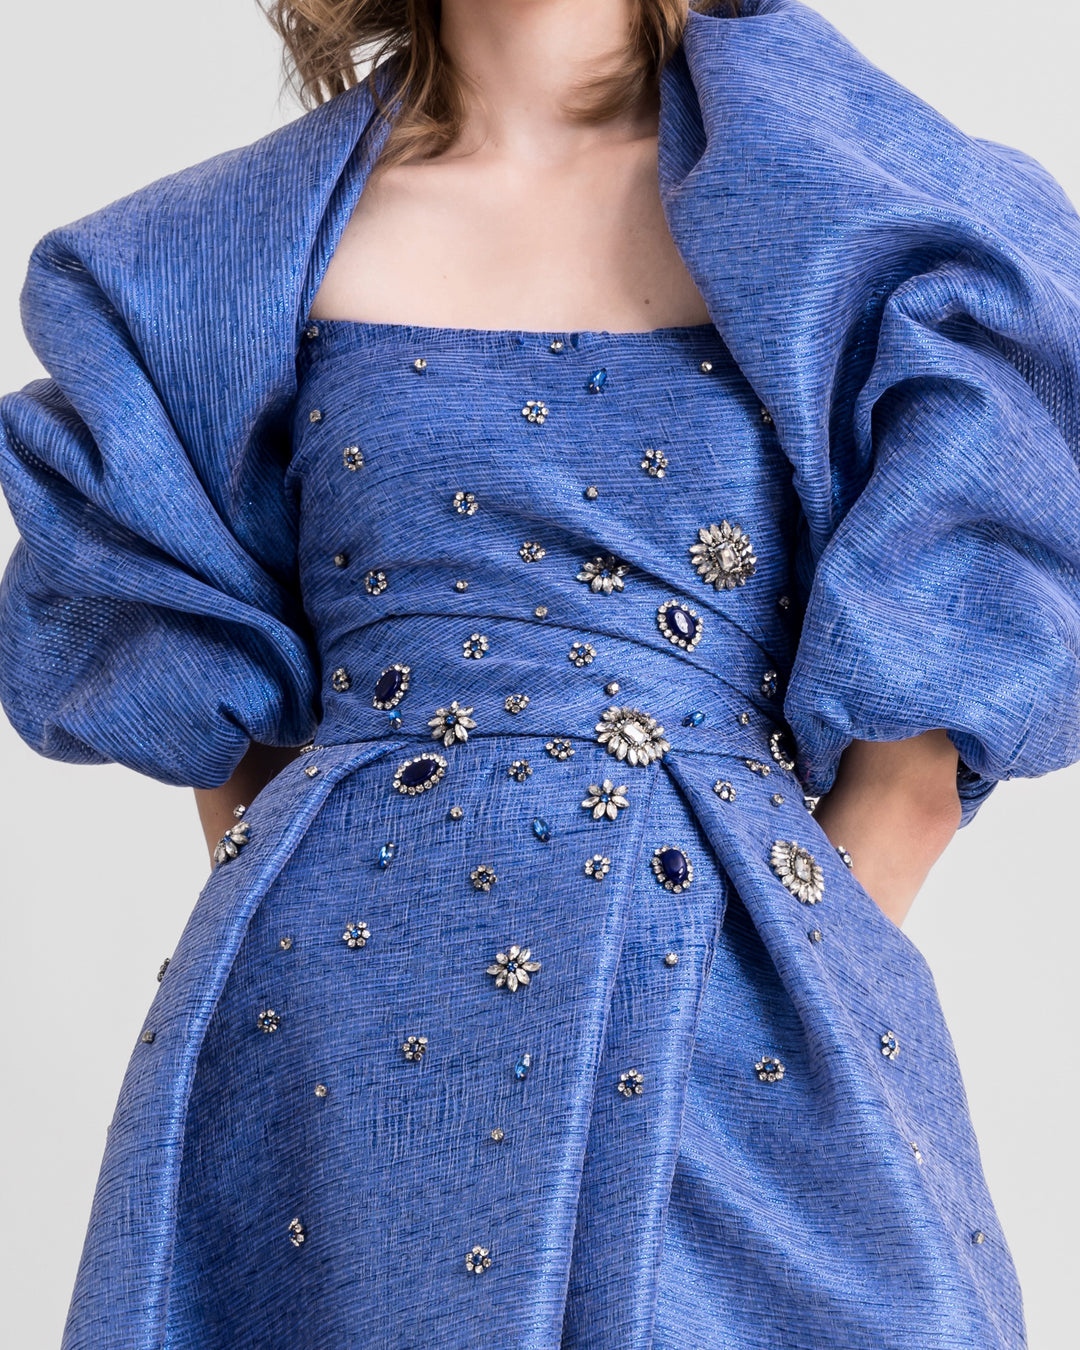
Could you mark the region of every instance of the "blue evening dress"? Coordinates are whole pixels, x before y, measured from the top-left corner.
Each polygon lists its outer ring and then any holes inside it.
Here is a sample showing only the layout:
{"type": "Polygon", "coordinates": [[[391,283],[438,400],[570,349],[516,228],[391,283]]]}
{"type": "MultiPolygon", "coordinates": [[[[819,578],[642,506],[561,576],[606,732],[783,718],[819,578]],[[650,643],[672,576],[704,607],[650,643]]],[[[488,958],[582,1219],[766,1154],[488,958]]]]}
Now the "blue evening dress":
{"type": "Polygon", "coordinates": [[[336,784],[255,908],[200,1050],[185,1130],[168,1319],[168,1350],[372,1346],[708,1347],[899,1345],[891,1289],[900,1281],[921,1309],[903,1328],[904,1345],[975,1345],[968,1327],[975,1262],[1011,1283],[1008,1258],[982,1183],[947,1034],[918,953],[867,896],[814,821],[794,772],[780,704],[800,622],[792,565],[798,506],[773,427],[711,324],[643,332],[537,333],[319,321],[304,335],[288,487],[299,505],[299,578],[325,673],[319,741],[243,814],[236,856],[281,829],[291,793],[326,775],[336,784]],[[772,929],[810,955],[798,988],[770,950],[772,929]],[[360,742],[370,750],[343,773],[343,750],[360,742]],[[824,995],[844,1016],[809,1014],[824,995]],[[840,1086],[857,1065],[860,1089],[840,1086]]]}
{"type": "Polygon", "coordinates": [[[312,299],[390,128],[363,82],[256,142],[165,177],[41,238],[22,295],[25,333],[48,375],[0,399],[0,479],[21,537],[0,582],[0,701],[27,744],[69,764],[116,762],[180,787],[226,783],[251,743],[308,747],[235,820],[137,1031],[105,1147],[62,1350],[749,1350],[1021,1350],[1025,1338],[1017,1277],[984,1180],[957,1059],[926,961],[872,900],[810,811],[852,739],[896,740],[941,726],[956,745],[965,825],[999,781],[1046,773],[1080,759],[1080,218],[1053,176],[1022,152],[965,134],[873,65],[798,0],[746,0],[738,20],[690,10],[683,40],[661,72],[657,180],[667,225],[713,322],[647,333],[494,331],[308,320],[312,299]]]}

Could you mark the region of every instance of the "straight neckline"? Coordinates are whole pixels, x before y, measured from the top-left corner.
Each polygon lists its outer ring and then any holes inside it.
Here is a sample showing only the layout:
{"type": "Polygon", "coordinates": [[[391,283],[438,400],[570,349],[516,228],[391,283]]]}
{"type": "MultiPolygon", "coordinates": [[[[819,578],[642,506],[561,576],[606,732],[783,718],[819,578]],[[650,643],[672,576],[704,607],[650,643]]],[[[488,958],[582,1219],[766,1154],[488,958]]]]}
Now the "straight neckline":
{"type": "Polygon", "coordinates": [[[341,338],[352,344],[374,344],[395,339],[407,342],[428,343],[447,341],[502,348],[511,347],[572,351],[619,343],[650,345],[669,339],[684,341],[718,336],[712,321],[693,324],[671,325],[644,330],[583,329],[579,330],[496,328],[420,324],[404,321],[308,319],[301,331],[302,345],[310,348],[336,344],[341,338]],[[563,348],[553,349],[551,343],[562,342],[563,348]]]}

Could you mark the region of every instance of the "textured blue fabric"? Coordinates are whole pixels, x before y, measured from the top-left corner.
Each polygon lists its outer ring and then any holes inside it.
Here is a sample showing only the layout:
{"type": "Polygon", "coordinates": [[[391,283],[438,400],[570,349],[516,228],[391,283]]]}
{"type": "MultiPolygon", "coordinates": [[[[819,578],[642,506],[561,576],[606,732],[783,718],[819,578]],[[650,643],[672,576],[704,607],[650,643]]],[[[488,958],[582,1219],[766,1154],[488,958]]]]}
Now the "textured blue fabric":
{"type": "MultiPolygon", "coordinates": [[[[347,746],[391,742],[338,786],[266,891],[236,953],[197,1060],[184,1135],[164,1344],[174,1350],[300,1345],[475,1346],[492,1332],[512,1345],[581,1347],[1010,1346],[1021,1336],[1014,1274],[981,1174],[954,1055],[926,966],[860,887],[807,813],[798,777],[769,748],[782,708],[768,671],[788,668],[799,630],[788,596],[798,503],[776,435],[712,324],[640,334],[497,332],[319,321],[303,343],[288,489],[300,503],[299,573],[325,676],[318,745],[282,777],[313,786],[347,746]],[[688,549],[719,513],[746,528],[758,562],[743,586],[718,591],[701,582],[688,549]],[[607,705],[642,707],[661,723],[671,747],[651,766],[620,764],[597,743],[595,725],[607,705]],[[826,899],[811,908],[784,890],[766,862],[775,838],[801,839],[826,871],[826,899]],[[513,942],[527,945],[540,965],[525,990],[497,990],[486,967],[513,942]],[[445,757],[446,778],[416,799],[392,790],[400,765],[432,748],[445,757]],[[690,651],[665,638],[656,613],[671,598],[692,606],[703,631],[690,651]],[[460,744],[432,743],[427,720],[456,699],[476,724],[460,744]],[[667,844],[686,851],[694,873],[685,891],[660,886],[651,860],[667,844]],[[609,594],[578,579],[590,558],[611,548],[625,571],[609,594]],[[615,820],[597,819],[581,803],[608,777],[627,794],[615,820]],[[410,684],[393,711],[373,706],[378,676],[407,665],[410,684]],[[478,1243],[493,1256],[479,1284],[463,1258],[478,1243]],[[761,1082],[754,1066],[767,1054],[785,1065],[779,1082],[761,1082]],[[429,1037],[420,1064],[400,1050],[409,1034],[429,1037]],[[351,951],[341,934],[361,920],[371,936],[351,951]],[[881,1036],[893,1031],[903,1046],[896,1061],[882,1056],[881,1036]],[[663,478],[641,467],[649,449],[666,457],[663,478]],[[642,1074],[641,1096],[617,1090],[630,1069],[642,1074]],[[535,397],[547,406],[543,424],[521,417],[535,397]],[[271,1035],[255,1025],[268,1007],[281,1023],[271,1035]],[[305,1226],[300,1250],[286,1236],[292,1217],[305,1226]],[[524,1082],[513,1071],[523,1051],[534,1061],[524,1082]],[[496,878],[482,891],[470,879],[483,866],[496,878]],[[568,658],[585,641],[594,655],[580,666],[568,658]]],[[[260,797],[247,810],[253,837],[226,874],[252,867],[291,813],[260,797]]]]}
{"type": "Polygon", "coordinates": [[[359,86],[259,142],[164,179],[44,237],[32,256],[22,304],[27,334],[50,376],[0,400],[0,477],[22,536],[0,588],[0,698],[18,732],[40,752],[73,762],[118,761],[166,782],[208,787],[226,781],[251,741],[325,746],[278,775],[251,807],[252,839],[201,894],[132,1057],[111,1128],[64,1347],[473,1343],[490,1335],[523,1346],[1014,1347],[1024,1343],[1018,1291],[978,1162],[955,1058],[926,965],[853,879],[801,803],[829,787],[845,744],[946,727],[961,753],[965,822],[999,779],[1047,772],[1080,759],[1078,393],[1080,221],[1051,176],[1020,152],[966,136],[862,58],[816,14],[791,0],[755,0],[737,21],[695,13],[661,83],[660,188],[671,234],[708,306],[713,325],[664,335],[583,334],[558,356],[531,335],[327,325],[305,339],[307,309],[387,131],[359,86]],[[660,762],[618,773],[594,734],[610,679],[665,726],[671,747],[660,762]],[[456,697],[480,722],[431,793],[403,798],[389,781],[402,760],[431,745],[426,719],[456,697]],[[695,530],[728,518],[745,526],[759,559],[745,586],[714,592],[690,566],[695,530]],[[811,912],[780,884],[768,861],[774,839],[799,839],[825,868],[826,896],[811,912]],[[520,936],[545,964],[530,989],[495,992],[480,962],[520,936]],[[702,643],[685,653],[659,634],[656,606],[677,596],[706,618],[702,643]],[[414,668],[400,732],[370,702],[378,671],[403,660],[414,668]],[[576,803],[604,770],[633,789],[624,819],[593,822],[576,803]],[[677,898],[656,885],[648,859],[666,841],[693,854],[696,881],[677,898]],[[516,1106],[495,1083],[520,1028],[543,1048],[516,1106]],[[371,921],[372,949],[348,953],[378,984],[350,1002],[338,924],[371,921]],[[630,563],[623,591],[595,593],[575,578],[583,562],[611,551],[630,563]],[[422,1065],[395,1060],[396,1043],[422,1015],[434,1033],[422,1065]],[[467,874],[491,855],[508,859],[492,895],[474,893],[467,874]],[[499,1108],[516,1113],[496,1156],[476,1131],[499,1108]],[[334,1120],[344,1092],[359,1155],[342,1162],[334,1120]],[[794,733],[794,773],[769,756],[770,729],[794,733]],[[610,355],[609,384],[585,392],[591,346],[610,355]],[[253,1027],[262,999],[288,1000],[273,1036],[253,1027]],[[611,1079],[642,1064],[647,1093],[623,1100],[611,1079]],[[478,1282],[461,1260],[475,1240],[496,1260],[478,1282]],[[761,1084],[752,1063],[774,1053],[787,1065],[783,1080],[761,1084]],[[403,851],[385,873],[370,870],[390,831],[403,851]],[[209,1177],[229,1175],[232,1213],[216,1208],[209,1177]],[[302,1208],[311,1235],[294,1249],[284,1226],[302,1208]],[[663,480],[640,468],[645,448],[666,449],[663,480]],[[597,884],[582,865],[601,846],[612,873],[597,884]],[[532,810],[550,814],[551,847],[531,836],[532,810]],[[433,347],[422,375],[404,357],[424,336],[433,347]],[[550,405],[543,425],[521,418],[528,397],[550,405]],[[482,506],[462,518],[449,499],[473,490],[482,506]],[[591,665],[566,660],[571,641],[595,646],[591,665]],[[421,1307],[439,1320],[435,1341],[411,1321],[421,1307]],[[562,735],[576,754],[560,763],[543,746],[562,735]],[[300,934],[289,953],[273,947],[282,922],[300,934]],[[462,652],[473,631],[490,641],[480,660],[462,652]],[[517,757],[535,768],[524,785],[506,773],[517,757]],[[903,1045],[895,1061],[879,1051],[889,1029],[903,1045]],[[535,563],[516,553],[530,539],[547,550],[535,563]]]}

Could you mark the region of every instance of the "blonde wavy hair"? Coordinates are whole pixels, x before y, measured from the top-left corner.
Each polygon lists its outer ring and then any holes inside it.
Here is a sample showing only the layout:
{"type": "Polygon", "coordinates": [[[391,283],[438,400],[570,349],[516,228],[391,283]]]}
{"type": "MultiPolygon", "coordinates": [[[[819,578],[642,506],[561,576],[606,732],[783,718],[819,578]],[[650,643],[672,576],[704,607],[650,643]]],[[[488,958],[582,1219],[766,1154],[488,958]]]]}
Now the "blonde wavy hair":
{"type": "MultiPolygon", "coordinates": [[[[441,0],[261,0],[269,20],[284,42],[283,62],[287,80],[307,109],[323,103],[359,82],[358,65],[370,62],[367,80],[382,115],[401,97],[401,103],[380,159],[383,164],[425,158],[450,147],[460,132],[466,108],[460,79],[439,42],[441,0]],[[384,101],[373,80],[374,68],[391,55],[395,63],[394,78],[384,101]]],[[[738,16],[740,0],[634,0],[624,59],[615,69],[593,77],[579,88],[580,101],[567,111],[584,123],[602,122],[635,106],[642,95],[655,87],[660,71],[680,42],[689,9],[738,16]]]]}

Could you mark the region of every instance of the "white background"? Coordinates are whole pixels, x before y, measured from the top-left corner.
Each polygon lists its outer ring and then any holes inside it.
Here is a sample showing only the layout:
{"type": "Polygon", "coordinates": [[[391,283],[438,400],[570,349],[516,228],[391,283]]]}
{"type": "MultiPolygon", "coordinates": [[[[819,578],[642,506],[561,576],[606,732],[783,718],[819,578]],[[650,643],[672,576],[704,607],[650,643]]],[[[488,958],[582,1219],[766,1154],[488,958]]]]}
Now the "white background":
{"type": "MultiPolygon", "coordinates": [[[[163,787],[119,768],[77,768],[39,760],[3,722],[0,726],[0,847],[3,1073],[2,1159],[3,1243],[0,1336],[18,1350],[50,1350],[58,1346],[109,1118],[162,958],[172,950],[206,875],[206,862],[190,793],[163,787]]],[[[1069,847],[1080,811],[1080,766],[1047,779],[1002,784],[934,871],[905,927],[932,964],[961,1059],[987,1173],[1025,1288],[1032,1350],[1075,1350],[1078,1186],[1074,1154],[1077,1088],[1074,1006],[1067,996],[1066,970],[1080,934],[1078,872],[1069,847]]],[[[16,300],[30,249],[40,235],[168,172],[255,139],[300,111],[281,87],[277,40],[252,0],[99,0],[54,0],[39,6],[11,6],[4,17],[0,88],[0,389],[13,389],[41,373],[20,333],[16,300]]],[[[1068,0],[902,0],[817,0],[819,9],[873,59],[971,133],[1016,145],[1041,159],[1080,203],[1079,95],[1076,82],[1080,13],[1068,0]]],[[[14,544],[14,527],[0,505],[0,557],[14,544]]]]}

